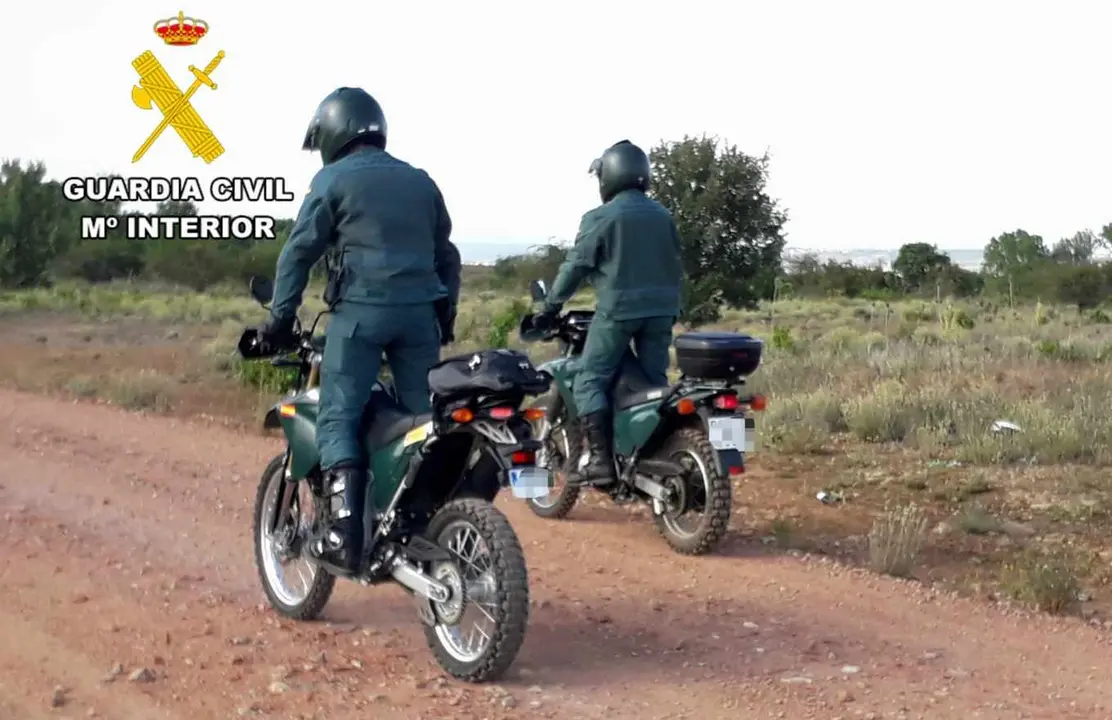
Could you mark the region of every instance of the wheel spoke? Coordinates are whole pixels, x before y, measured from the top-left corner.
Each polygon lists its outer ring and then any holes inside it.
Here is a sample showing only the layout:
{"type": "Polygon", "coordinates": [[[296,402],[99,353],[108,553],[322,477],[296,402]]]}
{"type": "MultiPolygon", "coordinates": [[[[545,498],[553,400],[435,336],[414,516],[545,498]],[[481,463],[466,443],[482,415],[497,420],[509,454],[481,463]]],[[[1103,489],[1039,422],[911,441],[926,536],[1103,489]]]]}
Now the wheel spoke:
{"type": "Polygon", "coordinates": [[[497,624],[497,604],[489,600],[497,592],[497,578],[491,573],[493,558],[481,534],[468,523],[461,521],[449,526],[441,535],[440,543],[448,548],[459,564],[466,590],[464,613],[455,627],[437,625],[436,632],[446,649],[461,661],[470,662],[482,656],[491,642],[493,629],[497,624]]]}

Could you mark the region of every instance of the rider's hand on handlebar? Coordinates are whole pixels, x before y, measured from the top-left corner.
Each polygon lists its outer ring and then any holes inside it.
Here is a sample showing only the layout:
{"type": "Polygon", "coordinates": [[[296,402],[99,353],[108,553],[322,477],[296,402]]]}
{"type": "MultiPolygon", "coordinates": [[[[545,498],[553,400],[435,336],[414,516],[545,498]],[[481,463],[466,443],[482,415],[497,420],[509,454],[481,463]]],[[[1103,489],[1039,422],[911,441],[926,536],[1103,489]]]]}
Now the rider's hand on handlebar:
{"type": "Polygon", "coordinates": [[[535,328],[543,332],[551,329],[556,325],[560,309],[559,307],[546,306],[541,312],[537,313],[533,316],[533,323],[535,328]]]}
{"type": "Polygon", "coordinates": [[[297,347],[300,338],[294,330],[295,318],[291,318],[287,320],[278,320],[272,317],[265,323],[258,328],[258,340],[265,348],[274,351],[289,350],[297,347]]]}

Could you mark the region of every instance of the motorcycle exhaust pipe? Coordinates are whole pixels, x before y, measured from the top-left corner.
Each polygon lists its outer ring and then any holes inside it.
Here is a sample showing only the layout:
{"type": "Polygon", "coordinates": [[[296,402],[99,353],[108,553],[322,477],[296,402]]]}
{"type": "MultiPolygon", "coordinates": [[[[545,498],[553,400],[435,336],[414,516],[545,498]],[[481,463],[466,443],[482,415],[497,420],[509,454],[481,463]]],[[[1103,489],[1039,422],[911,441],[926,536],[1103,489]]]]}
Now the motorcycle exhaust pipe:
{"type": "Polygon", "coordinates": [[[397,558],[393,563],[390,573],[392,578],[401,585],[420,596],[438,603],[447,602],[451,595],[449,588],[404,560],[397,558]]]}

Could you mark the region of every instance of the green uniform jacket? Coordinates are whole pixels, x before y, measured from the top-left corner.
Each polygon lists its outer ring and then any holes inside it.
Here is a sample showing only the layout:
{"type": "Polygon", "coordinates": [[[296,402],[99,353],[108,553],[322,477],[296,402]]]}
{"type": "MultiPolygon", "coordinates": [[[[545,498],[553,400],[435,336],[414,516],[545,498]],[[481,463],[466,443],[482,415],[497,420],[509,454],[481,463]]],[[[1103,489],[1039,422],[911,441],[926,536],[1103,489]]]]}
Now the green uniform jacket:
{"type": "Polygon", "coordinates": [[[440,191],[428,174],[376,148],[362,148],[322,168],[314,177],[289,238],[278,259],[272,315],[281,321],[293,317],[299,305],[313,265],[331,245],[338,247],[343,276],[338,300],[357,304],[402,305],[425,303],[448,297],[454,307],[459,303],[461,259],[457,248],[449,240],[452,224],[440,191]]]}
{"type": "Polygon", "coordinates": [[[590,211],[583,216],[574,246],[559,270],[547,300],[549,307],[561,307],[575,293],[584,280],[591,282],[597,293],[596,312],[614,320],[629,320],[663,316],[679,316],[682,274],[680,241],[674,221],[666,208],[637,190],[627,190],[617,194],[608,202],[590,211]]]}

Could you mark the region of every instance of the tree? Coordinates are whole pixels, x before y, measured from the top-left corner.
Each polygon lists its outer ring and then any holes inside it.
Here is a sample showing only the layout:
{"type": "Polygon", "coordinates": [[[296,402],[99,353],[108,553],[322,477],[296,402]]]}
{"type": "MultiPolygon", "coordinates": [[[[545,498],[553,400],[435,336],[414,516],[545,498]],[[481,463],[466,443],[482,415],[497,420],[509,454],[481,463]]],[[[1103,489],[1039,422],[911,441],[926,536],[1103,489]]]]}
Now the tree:
{"type": "Polygon", "coordinates": [[[1005,233],[991,239],[984,251],[983,264],[986,275],[999,278],[1031,271],[1039,261],[1046,259],[1048,255],[1043,238],[1037,235],[1032,235],[1021,229],[1005,233]]]}
{"type": "Polygon", "coordinates": [[[157,203],[154,215],[161,216],[173,216],[177,217],[192,216],[198,215],[198,209],[193,201],[188,200],[184,201],[168,200],[157,203]]]}
{"type": "Polygon", "coordinates": [[[983,256],[983,272],[995,292],[1007,295],[1013,303],[1017,295],[1038,295],[1043,288],[1039,285],[1040,276],[1039,269],[1050,257],[1042,237],[1030,234],[1020,229],[993,237],[986,247],[983,256]]]}
{"type": "Polygon", "coordinates": [[[1054,298],[1063,303],[1076,305],[1080,312],[1098,306],[1108,297],[1109,285],[1107,274],[1104,269],[1093,265],[1074,265],[1066,264],[1053,267],[1056,292],[1054,298]]]}
{"type": "Polygon", "coordinates": [[[1103,240],[1090,230],[1083,230],[1068,238],[1063,238],[1056,243],[1051,252],[1051,258],[1057,262],[1078,265],[1082,265],[1091,263],[1096,250],[1103,244],[1103,240]]]}
{"type": "Polygon", "coordinates": [[[45,181],[46,169],[42,163],[29,163],[25,169],[18,160],[4,162],[0,167],[0,286],[13,287],[29,287],[47,282],[50,263],[76,241],[78,230],[76,208],[65,200],[59,183],[45,181]]]}
{"type": "Polygon", "coordinates": [[[937,279],[940,274],[951,265],[951,260],[948,255],[939,251],[934,245],[923,243],[911,243],[901,246],[896,259],[893,263],[892,269],[901,279],[906,289],[913,290],[921,289],[931,281],[937,279]]]}
{"type": "Polygon", "coordinates": [[[746,155],[731,144],[721,146],[717,138],[685,136],[681,142],[665,142],[652,149],[653,183],[651,195],[671,211],[676,222],[683,250],[684,296],[682,319],[692,325],[713,321],[719,316],[722,303],[734,307],[754,307],[758,300],[772,297],[785,243],[783,228],[788,216],[766,192],[769,158],[767,154],[757,157],[746,155]]]}

